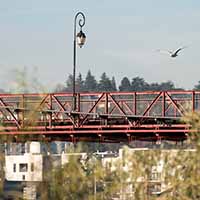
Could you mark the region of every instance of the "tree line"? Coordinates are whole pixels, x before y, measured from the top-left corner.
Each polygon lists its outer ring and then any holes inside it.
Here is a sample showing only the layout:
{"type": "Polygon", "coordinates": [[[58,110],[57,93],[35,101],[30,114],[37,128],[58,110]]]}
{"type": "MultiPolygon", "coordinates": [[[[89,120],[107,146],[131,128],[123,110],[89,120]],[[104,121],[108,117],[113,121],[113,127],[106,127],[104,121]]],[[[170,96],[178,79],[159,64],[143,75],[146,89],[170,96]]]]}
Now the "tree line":
{"type": "MultiPolygon", "coordinates": [[[[156,91],[179,90],[184,90],[184,88],[176,87],[172,80],[159,83],[155,82],[149,83],[143,78],[139,76],[134,77],[130,79],[127,76],[123,77],[117,86],[114,75],[111,79],[104,71],[98,81],[89,69],[84,80],[81,73],[79,73],[76,79],[76,92],[102,92],[106,91],[110,92],[119,91],[129,92],[136,91],[156,91]]],[[[17,69],[13,71],[13,78],[12,83],[7,91],[1,88],[0,89],[0,93],[21,93],[42,92],[49,92],[49,88],[44,86],[38,78],[37,69],[35,69],[35,73],[31,73],[25,68],[23,69],[17,69]]],[[[53,92],[72,92],[73,82],[73,75],[69,74],[66,80],[65,84],[59,83],[53,90],[53,92]]],[[[200,79],[197,84],[191,89],[196,90],[200,90],[200,79]]]]}
{"type": "MultiPolygon", "coordinates": [[[[135,77],[131,79],[127,78],[129,77],[124,77],[122,78],[118,87],[117,86],[114,75],[111,79],[104,71],[102,74],[99,81],[97,81],[95,77],[91,72],[89,69],[84,80],[80,72],[78,76],[77,75],[76,82],[76,91],[79,92],[91,92],[118,91],[124,91],[128,92],[137,91],[151,91],[149,90],[156,91],[178,90],[184,90],[184,88],[177,88],[173,82],[172,81],[168,81],[159,83],[155,82],[153,83],[149,83],[142,78],[138,76],[135,77]]],[[[73,76],[70,74],[67,79],[66,82],[65,86],[60,85],[54,90],[57,92],[70,92],[72,91],[73,83],[73,76]]],[[[195,85],[193,89],[196,90],[200,90],[200,80],[197,85],[195,85]]]]}

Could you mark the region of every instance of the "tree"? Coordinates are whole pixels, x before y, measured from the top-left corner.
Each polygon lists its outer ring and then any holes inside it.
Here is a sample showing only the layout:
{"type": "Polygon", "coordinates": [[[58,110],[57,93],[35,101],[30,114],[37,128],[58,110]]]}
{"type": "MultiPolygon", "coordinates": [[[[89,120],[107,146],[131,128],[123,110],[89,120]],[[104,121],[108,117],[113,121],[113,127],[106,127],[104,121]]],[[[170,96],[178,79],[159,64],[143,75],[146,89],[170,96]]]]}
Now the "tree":
{"type": "Polygon", "coordinates": [[[52,180],[50,183],[50,189],[49,193],[51,199],[56,199],[61,200],[66,199],[70,200],[79,199],[87,200],[91,194],[92,188],[92,186],[90,186],[90,182],[89,178],[85,172],[84,169],[79,161],[79,157],[75,156],[70,156],[69,161],[70,162],[66,163],[63,167],[60,167],[53,171],[52,176],[52,180]]]}
{"type": "Polygon", "coordinates": [[[35,92],[39,93],[39,92],[43,93],[47,92],[47,88],[46,88],[42,85],[38,79],[37,67],[36,69],[36,66],[33,70],[33,72],[30,72],[27,67],[22,68],[24,69],[16,69],[12,70],[11,74],[13,75],[12,82],[10,90],[11,93],[28,93],[35,92]]]}
{"type": "MultiPolygon", "coordinates": [[[[67,155],[68,162],[63,165],[56,168],[48,168],[53,164],[49,163],[47,169],[46,167],[45,181],[39,185],[40,194],[40,199],[44,200],[48,199],[69,200],[79,199],[86,200],[100,199],[104,200],[111,199],[111,196],[116,193],[119,189],[118,185],[119,179],[118,174],[107,170],[102,165],[98,158],[89,154],[85,157],[82,157],[78,150],[76,148],[75,152],[70,151],[70,154],[67,155]],[[104,183],[110,183],[105,187],[104,183]]],[[[50,157],[48,160],[51,161],[50,157]]]]}
{"type": "Polygon", "coordinates": [[[119,87],[119,91],[131,91],[131,84],[128,78],[126,77],[124,77],[121,81],[121,83],[119,87]]]}
{"type": "Polygon", "coordinates": [[[70,73],[66,81],[66,91],[71,92],[72,92],[73,84],[73,77],[70,73]]]}
{"type": "Polygon", "coordinates": [[[102,92],[103,91],[112,91],[112,89],[113,89],[111,80],[109,79],[105,72],[101,75],[100,80],[98,86],[98,90],[102,92]]]}
{"type": "Polygon", "coordinates": [[[76,90],[77,92],[81,92],[84,91],[84,79],[83,81],[82,76],[80,72],[76,80],[76,90]]]}
{"type": "Polygon", "coordinates": [[[197,82],[199,83],[194,86],[194,90],[200,90],[200,81],[197,82]]]}
{"type": "MultiPolygon", "coordinates": [[[[159,148],[145,149],[129,149],[126,147],[120,150],[118,157],[111,158],[110,162],[106,164],[108,156],[102,163],[100,158],[89,153],[83,163],[78,156],[70,156],[66,165],[49,171],[49,175],[47,183],[46,188],[42,187],[42,193],[47,194],[46,199],[83,199],[100,199],[104,200],[117,198],[120,199],[133,200],[131,199],[144,200],[150,199],[153,200],[157,200],[158,196],[151,195],[151,191],[156,192],[155,189],[160,187],[161,194],[159,195],[159,199],[176,200],[192,200],[200,199],[200,181],[199,177],[200,171],[200,142],[199,131],[194,131],[194,133],[190,134],[187,142],[189,149],[178,148],[174,149],[163,149],[159,148]],[[161,183],[165,186],[162,189],[161,183]],[[162,167],[162,174],[160,170],[162,167]]],[[[200,113],[190,113],[183,120],[192,127],[192,130],[200,130],[200,113]]]]}
{"type": "Polygon", "coordinates": [[[174,90],[175,88],[174,83],[171,81],[166,81],[168,82],[163,82],[159,84],[160,83],[153,83],[149,84],[149,90],[160,91],[174,90]]]}
{"type": "Polygon", "coordinates": [[[84,84],[84,90],[88,92],[97,91],[97,81],[96,81],[94,76],[92,75],[90,70],[89,70],[86,76],[84,84]]]}
{"type": "Polygon", "coordinates": [[[145,82],[145,80],[144,79],[139,77],[136,77],[132,79],[131,86],[132,91],[144,91],[149,89],[149,84],[145,82]]]}
{"type": "Polygon", "coordinates": [[[112,87],[112,91],[117,91],[116,82],[114,77],[113,75],[111,82],[112,87]]]}
{"type": "Polygon", "coordinates": [[[160,86],[159,83],[151,83],[149,86],[149,90],[155,91],[159,91],[160,90],[160,86]]]}
{"type": "Polygon", "coordinates": [[[162,82],[160,85],[160,90],[166,91],[167,90],[174,90],[175,88],[174,83],[172,81],[168,81],[166,82],[162,82]]]}

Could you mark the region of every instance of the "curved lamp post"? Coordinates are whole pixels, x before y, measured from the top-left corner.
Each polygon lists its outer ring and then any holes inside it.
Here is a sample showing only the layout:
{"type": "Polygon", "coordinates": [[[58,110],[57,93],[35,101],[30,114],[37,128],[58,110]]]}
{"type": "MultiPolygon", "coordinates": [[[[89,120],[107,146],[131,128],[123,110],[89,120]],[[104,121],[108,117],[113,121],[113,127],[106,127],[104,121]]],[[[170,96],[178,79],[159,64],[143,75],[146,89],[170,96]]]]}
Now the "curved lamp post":
{"type": "Polygon", "coordinates": [[[82,28],[85,24],[85,16],[82,12],[78,12],[75,16],[74,21],[74,33],[73,50],[73,111],[77,110],[76,109],[76,83],[75,85],[76,79],[76,45],[77,45],[81,48],[84,44],[86,40],[86,35],[83,33],[82,28]],[[78,22],[79,27],[80,25],[80,32],[78,33],[76,33],[77,20],[79,16],[80,18],[78,22]]]}

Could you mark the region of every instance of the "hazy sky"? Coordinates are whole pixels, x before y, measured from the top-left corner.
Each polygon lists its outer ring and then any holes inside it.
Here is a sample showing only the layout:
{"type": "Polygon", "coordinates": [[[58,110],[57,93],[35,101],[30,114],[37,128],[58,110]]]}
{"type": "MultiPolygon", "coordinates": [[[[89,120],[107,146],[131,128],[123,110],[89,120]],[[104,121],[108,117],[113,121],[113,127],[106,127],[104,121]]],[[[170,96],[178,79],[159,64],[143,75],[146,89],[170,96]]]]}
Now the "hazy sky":
{"type": "Polygon", "coordinates": [[[34,67],[38,68],[38,78],[42,83],[51,88],[58,83],[64,83],[69,74],[72,73],[73,27],[74,17],[76,12],[80,11],[84,12],[86,19],[86,23],[83,29],[87,37],[86,45],[81,49],[77,49],[77,73],[81,72],[84,78],[89,68],[98,80],[102,72],[106,72],[109,77],[115,76],[117,83],[125,76],[131,78],[139,76],[149,82],[160,82],[172,80],[177,87],[184,87],[190,90],[200,79],[200,57],[198,48],[200,44],[200,0],[126,0],[122,1],[114,0],[56,0],[0,0],[0,65],[1,69],[0,74],[0,88],[8,87],[12,78],[11,73],[13,69],[27,67],[30,73],[34,73],[34,67]],[[160,49],[173,50],[185,45],[189,47],[181,51],[178,57],[174,59],[155,50],[160,49]]]}

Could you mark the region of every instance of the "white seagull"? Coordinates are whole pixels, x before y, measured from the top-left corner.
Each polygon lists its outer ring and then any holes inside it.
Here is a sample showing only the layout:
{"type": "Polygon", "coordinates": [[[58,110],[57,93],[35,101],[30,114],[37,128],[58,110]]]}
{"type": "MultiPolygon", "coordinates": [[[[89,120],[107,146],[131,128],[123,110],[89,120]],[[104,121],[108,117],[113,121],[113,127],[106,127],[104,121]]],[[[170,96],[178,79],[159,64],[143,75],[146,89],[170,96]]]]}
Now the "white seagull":
{"type": "Polygon", "coordinates": [[[186,47],[182,47],[178,49],[175,51],[159,50],[157,50],[164,53],[168,53],[170,56],[174,58],[175,57],[177,57],[179,52],[185,48],[187,47],[185,46],[186,47]]]}

